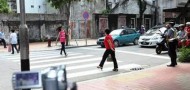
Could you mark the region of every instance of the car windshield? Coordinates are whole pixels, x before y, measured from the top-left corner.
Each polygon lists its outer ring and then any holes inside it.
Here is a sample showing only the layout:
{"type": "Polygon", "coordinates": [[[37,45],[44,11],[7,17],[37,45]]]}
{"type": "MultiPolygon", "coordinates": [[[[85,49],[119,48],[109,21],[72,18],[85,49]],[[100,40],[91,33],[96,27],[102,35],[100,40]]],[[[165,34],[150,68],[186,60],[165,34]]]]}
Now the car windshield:
{"type": "Polygon", "coordinates": [[[120,34],[122,31],[122,29],[118,29],[120,30],[114,30],[109,34],[113,36],[116,35],[120,35],[120,34]]]}

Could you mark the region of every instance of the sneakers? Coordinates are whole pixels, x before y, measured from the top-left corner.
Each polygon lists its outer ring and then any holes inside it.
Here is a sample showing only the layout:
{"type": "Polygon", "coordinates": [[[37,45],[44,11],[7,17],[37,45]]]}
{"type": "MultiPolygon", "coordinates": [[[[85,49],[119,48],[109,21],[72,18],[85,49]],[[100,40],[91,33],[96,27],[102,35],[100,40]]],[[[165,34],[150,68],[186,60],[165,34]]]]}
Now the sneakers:
{"type": "Polygon", "coordinates": [[[67,55],[69,54],[65,54],[65,57],[69,56],[67,55]]]}
{"type": "Polygon", "coordinates": [[[112,70],[117,72],[118,70],[118,68],[115,68],[112,70]]]}
{"type": "Polygon", "coordinates": [[[104,67],[98,66],[97,67],[97,68],[102,70],[103,68],[104,67]]]}

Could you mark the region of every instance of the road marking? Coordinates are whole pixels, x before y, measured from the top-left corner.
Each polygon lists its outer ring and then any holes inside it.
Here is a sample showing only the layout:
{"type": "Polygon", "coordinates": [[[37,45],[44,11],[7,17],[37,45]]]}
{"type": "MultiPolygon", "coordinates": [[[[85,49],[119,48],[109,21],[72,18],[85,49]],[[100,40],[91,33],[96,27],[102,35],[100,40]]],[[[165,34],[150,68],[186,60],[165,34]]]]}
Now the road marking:
{"type": "MultiPolygon", "coordinates": [[[[56,55],[52,55],[48,56],[48,54],[46,57],[44,53],[44,57],[35,56],[37,57],[35,58],[36,57],[32,57],[34,58],[30,57],[31,62],[32,61],[36,61],[41,59],[45,59],[58,58],[63,58],[65,56],[63,55],[64,56],[57,54],[59,55],[54,56],[56,55]]],[[[69,56],[81,55],[83,53],[72,53],[74,54],[69,54],[69,56]]],[[[14,62],[19,62],[21,61],[17,59],[16,61],[15,58],[11,57],[12,58],[14,62]]],[[[12,60],[9,58],[8,58],[8,59],[12,60]]]]}
{"type": "Polygon", "coordinates": [[[97,57],[97,58],[86,59],[82,59],[75,61],[64,62],[60,63],[61,62],[57,63],[54,63],[42,65],[31,65],[31,69],[40,68],[48,67],[53,66],[61,65],[72,64],[80,63],[94,61],[100,61],[101,59],[101,57],[97,57]]]}
{"type": "Polygon", "coordinates": [[[125,53],[129,54],[133,54],[143,56],[149,57],[160,58],[165,59],[169,59],[169,57],[161,56],[150,54],[146,54],[133,52],[125,51],[117,50],[117,52],[125,53]]]}
{"type": "MultiPolygon", "coordinates": [[[[94,67],[95,65],[95,67],[99,65],[99,63],[92,63],[90,64],[81,65],[73,66],[69,66],[65,69],[70,70],[78,69],[85,68],[94,67]]],[[[106,62],[106,66],[107,65],[113,64],[113,62],[106,62]]],[[[121,62],[123,61],[118,61],[117,59],[117,62],[121,62]]]]}
{"type": "MultiPolygon", "coordinates": [[[[105,67],[104,67],[102,71],[98,69],[94,70],[90,70],[81,72],[69,73],[67,74],[67,78],[73,78],[83,76],[92,75],[102,73],[108,72],[112,71],[113,67],[107,67],[109,68],[105,67]]],[[[140,67],[140,65],[136,64],[128,64],[126,65],[120,66],[119,69],[121,69],[130,70],[131,68],[140,67]]]]}
{"type": "MultiPolygon", "coordinates": [[[[64,58],[55,59],[47,60],[33,61],[30,63],[33,64],[42,63],[49,62],[62,61],[73,59],[84,58],[92,57],[94,55],[83,55],[81,56],[77,56],[64,58]]],[[[44,59],[43,57],[42,59],[44,59]]]]}
{"type": "MultiPolygon", "coordinates": [[[[128,51],[116,50],[116,52],[124,53],[128,54],[132,54],[137,55],[149,57],[159,58],[166,59],[171,59],[169,57],[156,55],[152,54],[148,54],[140,53],[132,52],[128,51]]],[[[97,49],[82,47],[84,48],[79,48],[82,49],[94,50],[98,50],[105,51],[104,49],[97,49]]]]}

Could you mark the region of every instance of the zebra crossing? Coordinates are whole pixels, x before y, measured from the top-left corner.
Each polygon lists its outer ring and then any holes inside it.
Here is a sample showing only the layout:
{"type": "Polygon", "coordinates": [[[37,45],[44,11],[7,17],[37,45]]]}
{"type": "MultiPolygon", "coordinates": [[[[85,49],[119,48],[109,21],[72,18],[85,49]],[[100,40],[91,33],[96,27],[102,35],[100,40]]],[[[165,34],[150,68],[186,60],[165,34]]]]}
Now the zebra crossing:
{"type": "MultiPolygon", "coordinates": [[[[60,55],[59,52],[61,51],[57,50],[48,50],[46,51],[36,51],[30,52],[30,69],[33,70],[43,70],[49,67],[54,66],[62,65],[66,65],[67,74],[67,78],[69,79],[73,79],[74,77],[74,80],[79,79],[78,81],[80,81],[81,76],[82,77],[84,78],[81,80],[84,80],[86,76],[91,77],[90,79],[95,78],[99,75],[102,76],[107,76],[109,72],[110,75],[116,74],[120,74],[112,71],[113,67],[113,62],[105,62],[105,65],[103,70],[102,71],[96,68],[96,67],[99,63],[102,57],[100,56],[98,57],[94,55],[90,55],[82,53],[74,52],[68,52],[67,51],[68,55],[66,58],[64,55],[60,55]]],[[[119,68],[119,70],[127,72],[130,71],[131,68],[137,67],[141,67],[140,65],[136,64],[123,64],[123,62],[118,60],[119,68]]],[[[6,61],[7,60],[20,64],[20,54],[13,54],[15,55],[8,54],[4,54],[3,57],[6,61]]]]}

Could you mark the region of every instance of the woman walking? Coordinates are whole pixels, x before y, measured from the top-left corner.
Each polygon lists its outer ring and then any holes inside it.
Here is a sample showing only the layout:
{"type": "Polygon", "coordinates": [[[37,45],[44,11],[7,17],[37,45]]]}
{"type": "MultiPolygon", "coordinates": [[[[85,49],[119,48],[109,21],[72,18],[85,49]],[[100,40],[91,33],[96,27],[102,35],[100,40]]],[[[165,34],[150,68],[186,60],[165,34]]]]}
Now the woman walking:
{"type": "Polygon", "coordinates": [[[62,55],[62,51],[64,51],[65,56],[67,56],[67,54],[65,50],[65,40],[66,42],[65,36],[65,32],[63,28],[61,27],[63,26],[57,28],[57,29],[59,32],[57,39],[56,40],[56,44],[59,37],[59,40],[61,44],[61,48],[60,55],[62,55]]]}
{"type": "Polygon", "coordinates": [[[106,37],[105,35],[104,43],[106,50],[103,55],[102,59],[99,65],[98,67],[97,65],[97,68],[102,70],[103,68],[104,63],[109,54],[111,54],[111,57],[113,61],[114,67],[113,71],[118,71],[118,66],[117,61],[115,57],[115,49],[112,37],[110,36],[112,35],[109,35],[111,31],[108,29],[106,29],[105,31],[106,37]]]}
{"type": "Polygon", "coordinates": [[[19,50],[17,48],[17,42],[18,44],[17,39],[17,33],[16,35],[15,30],[11,30],[10,38],[10,42],[12,47],[12,54],[14,54],[14,47],[16,50],[18,54],[19,52],[19,50]]]}

